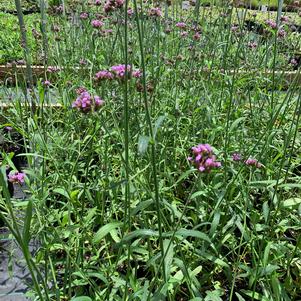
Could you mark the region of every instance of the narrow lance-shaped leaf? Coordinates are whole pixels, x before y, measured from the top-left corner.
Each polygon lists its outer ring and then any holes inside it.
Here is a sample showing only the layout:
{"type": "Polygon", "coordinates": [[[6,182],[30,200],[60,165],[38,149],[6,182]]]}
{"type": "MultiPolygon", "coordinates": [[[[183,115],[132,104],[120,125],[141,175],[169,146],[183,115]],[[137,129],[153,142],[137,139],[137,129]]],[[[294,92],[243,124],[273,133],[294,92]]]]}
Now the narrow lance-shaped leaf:
{"type": "Polygon", "coordinates": [[[25,244],[28,245],[28,244],[30,240],[30,228],[32,217],[32,210],[33,208],[31,199],[30,201],[29,199],[26,211],[25,221],[24,222],[23,235],[23,239],[25,244]]]}
{"type": "Polygon", "coordinates": [[[107,224],[100,228],[96,233],[93,240],[96,244],[97,243],[113,230],[117,228],[122,226],[123,223],[121,222],[114,222],[107,224]]]}

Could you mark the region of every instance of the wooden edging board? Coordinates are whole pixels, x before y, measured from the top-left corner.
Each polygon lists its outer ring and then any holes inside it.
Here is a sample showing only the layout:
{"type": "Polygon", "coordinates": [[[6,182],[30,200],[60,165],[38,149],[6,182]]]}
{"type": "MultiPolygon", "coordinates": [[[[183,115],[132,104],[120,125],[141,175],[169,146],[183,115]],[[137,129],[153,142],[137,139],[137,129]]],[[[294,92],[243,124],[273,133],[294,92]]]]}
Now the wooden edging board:
{"type": "MultiPolygon", "coordinates": [[[[242,70],[244,69],[219,71],[215,69],[209,70],[207,69],[199,71],[204,74],[208,74],[213,73],[220,72],[220,74],[231,75],[244,76],[248,76],[259,75],[267,77],[265,78],[270,78],[274,76],[277,77],[282,77],[284,81],[291,82],[296,81],[299,86],[301,83],[301,75],[300,70],[294,71],[279,71],[265,70],[267,71],[261,70],[242,70]]],[[[9,78],[13,78],[16,76],[25,75],[26,71],[26,65],[16,65],[10,66],[4,65],[0,65],[0,80],[4,80],[9,78]]],[[[34,78],[44,78],[45,73],[48,77],[49,76],[54,73],[49,70],[53,70],[57,69],[58,70],[72,70],[81,71],[79,70],[87,71],[87,68],[73,67],[68,68],[62,67],[51,67],[51,66],[47,68],[43,66],[33,66],[31,67],[34,78]]]]}

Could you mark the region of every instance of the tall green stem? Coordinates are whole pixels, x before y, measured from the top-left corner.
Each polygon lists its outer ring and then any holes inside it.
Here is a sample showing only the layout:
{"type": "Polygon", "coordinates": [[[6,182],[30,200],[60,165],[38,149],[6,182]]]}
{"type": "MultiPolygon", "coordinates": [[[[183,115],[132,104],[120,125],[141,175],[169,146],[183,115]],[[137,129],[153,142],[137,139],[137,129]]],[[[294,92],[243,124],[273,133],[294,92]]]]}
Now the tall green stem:
{"type": "MultiPolygon", "coordinates": [[[[146,71],[144,53],[143,41],[140,22],[139,23],[138,13],[137,0],[133,0],[136,19],[138,33],[139,43],[141,58],[142,71],[143,77],[142,76],[143,90],[143,97],[146,117],[147,125],[148,123],[149,136],[151,140],[151,159],[153,175],[153,181],[155,196],[155,202],[158,221],[159,240],[160,244],[161,254],[162,258],[164,258],[164,253],[162,231],[161,213],[160,202],[160,197],[159,192],[158,181],[156,157],[156,148],[155,139],[153,131],[151,118],[150,111],[148,103],[147,95],[146,78],[146,71]]],[[[162,265],[162,270],[165,283],[166,279],[165,267],[166,266],[162,265]]]]}

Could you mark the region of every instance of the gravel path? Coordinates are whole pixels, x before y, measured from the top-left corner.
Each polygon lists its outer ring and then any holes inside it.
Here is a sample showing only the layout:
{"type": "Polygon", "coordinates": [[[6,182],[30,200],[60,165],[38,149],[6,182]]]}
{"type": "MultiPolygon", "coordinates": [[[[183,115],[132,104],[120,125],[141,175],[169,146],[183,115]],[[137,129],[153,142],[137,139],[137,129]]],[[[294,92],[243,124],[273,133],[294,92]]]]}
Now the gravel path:
{"type": "MultiPolygon", "coordinates": [[[[27,298],[26,299],[25,295],[27,288],[26,283],[30,283],[30,276],[25,264],[21,250],[19,248],[13,239],[9,238],[9,233],[7,229],[3,228],[0,231],[0,301],[20,301],[31,300],[27,298]]],[[[14,196],[15,199],[24,199],[25,195],[21,187],[16,186],[14,196]]]]}

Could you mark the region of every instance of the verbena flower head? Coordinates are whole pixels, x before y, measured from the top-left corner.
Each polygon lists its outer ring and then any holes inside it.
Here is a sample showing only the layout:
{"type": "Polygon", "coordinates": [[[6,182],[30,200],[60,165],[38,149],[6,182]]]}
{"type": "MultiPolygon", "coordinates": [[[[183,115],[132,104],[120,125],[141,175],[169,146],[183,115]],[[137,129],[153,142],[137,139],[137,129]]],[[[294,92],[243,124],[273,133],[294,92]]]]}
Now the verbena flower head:
{"type": "Polygon", "coordinates": [[[25,177],[25,173],[16,171],[17,172],[11,172],[8,176],[8,181],[12,183],[16,183],[20,184],[24,183],[25,177]]]}
{"type": "Polygon", "coordinates": [[[294,58],[293,57],[290,61],[290,64],[294,66],[298,65],[298,61],[294,58]]]}
{"type": "Polygon", "coordinates": [[[221,163],[216,161],[216,157],[213,153],[213,151],[212,147],[208,144],[200,144],[192,148],[192,151],[193,155],[187,159],[201,172],[207,172],[209,173],[212,169],[221,167],[221,163]]]}
{"type": "Polygon", "coordinates": [[[96,19],[91,21],[91,25],[95,28],[100,28],[105,24],[101,21],[96,19]]]}
{"type": "Polygon", "coordinates": [[[132,16],[134,13],[134,12],[132,8],[128,8],[127,12],[128,16],[132,16]]]}
{"type": "Polygon", "coordinates": [[[287,23],[289,22],[289,17],[287,16],[281,16],[280,20],[282,21],[280,22],[287,23]]]}
{"type": "Polygon", "coordinates": [[[150,8],[149,13],[148,11],[149,16],[158,17],[162,17],[162,12],[160,8],[158,7],[153,7],[155,8],[150,8]]]}
{"type": "Polygon", "coordinates": [[[187,37],[188,36],[188,32],[186,31],[184,31],[180,33],[180,36],[183,37],[187,37]]]}
{"type": "Polygon", "coordinates": [[[138,69],[136,70],[135,70],[132,72],[132,76],[136,78],[138,78],[142,77],[142,72],[138,69]]]}
{"type": "Polygon", "coordinates": [[[114,78],[113,74],[109,71],[105,70],[104,70],[97,72],[95,75],[95,79],[98,80],[108,79],[112,79],[114,78]]]}
{"type": "Polygon", "coordinates": [[[274,21],[270,19],[269,19],[265,21],[265,24],[271,28],[274,29],[278,28],[277,27],[277,23],[274,21]]]}
{"type": "Polygon", "coordinates": [[[244,163],[248,166],[252,166],[257,168],[261,168],[262,166],[263,165],[259,162],[257,161],[259,160],[252,158],[250,158],[244,161],[244,163]]]}
{"type": "Polygon", "coordinates": [[[95,0],[95,5],[98,5],[96,6],[101,5],[101,0],[95,0]]]}
{"type": "Polygon", "coordinates": [[[87,12],[82,12],[80,15],[80,19],[84,19],[82,20],[88,19],[89,15],[87,12]]]}
{"type": "Polygon", "coordinates": [[[240,153],[233,153],[232,156],[232,160],[235,161],[241,161],[242,159],[242,157],[240,153]]]}
{"type": "Polygon", "coordinates": [[[107,14],[108,13],[122,7],[124,4],[124,0],[108,0],[105,4],[104,6],[104,10],[107,14]]]}
{"type": "Polygon", "coordinates": [[[186,28],[186,23],[182,22],[178,22],[178,24],[177,22],[175,26],[179,28],[184,29],[186,28]]]}
{"type": "Polygon", "coordinates": [[[72,107],[75,108],[84,113],[87,113],[93,110],[94,109],[95,111],[99,109],[102,105],[103,107],[104,102],[99,96],[95,96],[93,97],[89,92],[85,91],[81,93],[72,104],[72,107]]]}
{"type": "MultiPolygon", "coordinates": [[[[126,65],[122,64],[120,65],[116,65],[111,67],[112,72],[113,71],[117,78],[123,78],[125,76],[126,70],[126,65]]],[[[127,65],[127,72],[131,72],[131,66],[129,65],[127,65]]]]}
{"type": "Polygon", "coordinates": [[[284,38],[287,34],[287,32],[282,28],[280,29],[279,29],[277,34],[279,38],[284,38]]]}
{"type": "Polygon", "coordinates": [[[44,82],[43,80],[43,84],[45,87],[49,87],[51,84],[51,82],[49,80],[45,80],[44,82]]]}
{"type": "Polygon", "coordinates": [[[82,87],[80,87],[76,89],[76,93],[79,95],[85,92],[87,92],[86,88],[82,87]]]}
{"type": "Polygon", "coordinates": [[[198,32],[197,32],[193,35],[193,39],[196,41],[200,40],[201,36],[202,35],[198,32]]]}
{"type": "Polygon", "coordinates": [[[4,129],[5,132],[10,132],[14,129],[10,126],[5,126],[4,129]]]}

